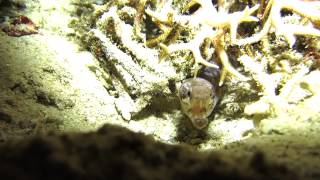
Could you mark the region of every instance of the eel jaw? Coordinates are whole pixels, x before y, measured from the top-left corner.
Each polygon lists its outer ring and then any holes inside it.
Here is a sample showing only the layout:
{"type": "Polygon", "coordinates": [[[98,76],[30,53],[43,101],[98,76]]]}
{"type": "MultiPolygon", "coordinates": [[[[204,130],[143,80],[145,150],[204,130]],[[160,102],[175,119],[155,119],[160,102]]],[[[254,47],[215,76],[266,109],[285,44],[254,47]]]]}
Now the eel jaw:
{"type": "Polygon", "coordinates": [[[190,116],[189,117],[194,127],[199,130],[205,128],[208,124],[209,122],[207,118],[211,113],[213,111],[211,110],[208,111],[207,107],[206,107],[204,102],[200,101],[191,108],[189,114],[190,112],[190,116]]]}
{"type": "Polygon", "coordinates": [[[191,119],[191,121],[193,125],[195,128],[200,130],[206,127],[207,127],[208,123],[208,119],[206,118],[199,118],[197,119],[191,119]]]}

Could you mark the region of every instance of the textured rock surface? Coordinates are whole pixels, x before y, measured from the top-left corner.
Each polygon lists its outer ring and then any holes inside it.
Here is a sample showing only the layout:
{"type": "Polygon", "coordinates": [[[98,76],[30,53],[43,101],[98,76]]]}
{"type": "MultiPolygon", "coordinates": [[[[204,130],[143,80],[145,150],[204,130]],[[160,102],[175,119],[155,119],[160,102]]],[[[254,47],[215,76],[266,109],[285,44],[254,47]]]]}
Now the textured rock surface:
{"type": "Polygon", "coordinates": [[[285,166],[272,162],[266,160],[264,153],[256,153],[251,156],[229,156],[226,154],[216,152],[208,153],[200,153],[192,149],[188,146],[179,146],[169,145],[153,141],[151,137],[147,137],[141,134],[137,134],[123,128],[108,125],[103,127],[94,133],[76,134],[40,137],[29,139],[23,142],[14,142],[4,146],[0,146],[0,169],[1,177],[5,179],[117,179],[139,179],[143,180],[156,179],[162,180],[179,179],[250,179],[278,179],[287,180],[300,179],[295,173],[288,170],[285,166]]]}

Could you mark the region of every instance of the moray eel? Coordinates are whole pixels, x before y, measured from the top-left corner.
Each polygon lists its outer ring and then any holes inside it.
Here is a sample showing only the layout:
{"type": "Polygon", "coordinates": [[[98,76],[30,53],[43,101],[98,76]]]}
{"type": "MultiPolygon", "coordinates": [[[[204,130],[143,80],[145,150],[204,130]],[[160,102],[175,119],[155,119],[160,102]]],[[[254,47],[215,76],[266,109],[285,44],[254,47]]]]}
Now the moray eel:
{"type": "Polygon", "coordinates": [[[221,93],[218,87],[218,83],[220,76],[220,71],[215,71],[204,69],[202,76],[204,78],[193,78],[187,79],[183,81],[179,90],[178,95],[180,100],[182,111],[188,116],[192,123],[195,128],[199,129],[203,129],[208,125],[208,121],[207,117],[211,114],[219,99],[221,93]],[[213,80],[210,83],[207,79],[213,80]]]}

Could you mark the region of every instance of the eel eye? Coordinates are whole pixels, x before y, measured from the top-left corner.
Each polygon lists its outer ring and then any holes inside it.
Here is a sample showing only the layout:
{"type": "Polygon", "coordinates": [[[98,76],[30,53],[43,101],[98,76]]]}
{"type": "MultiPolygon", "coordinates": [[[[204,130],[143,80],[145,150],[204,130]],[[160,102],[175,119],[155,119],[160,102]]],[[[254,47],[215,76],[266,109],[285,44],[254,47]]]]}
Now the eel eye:
{"type": "Polygon", "coordinates": [[[182,99],[190,99],[191,97],[191,90],[187,88],[183,88],[182,86],[180,93],[181,100],[182,99]]]}

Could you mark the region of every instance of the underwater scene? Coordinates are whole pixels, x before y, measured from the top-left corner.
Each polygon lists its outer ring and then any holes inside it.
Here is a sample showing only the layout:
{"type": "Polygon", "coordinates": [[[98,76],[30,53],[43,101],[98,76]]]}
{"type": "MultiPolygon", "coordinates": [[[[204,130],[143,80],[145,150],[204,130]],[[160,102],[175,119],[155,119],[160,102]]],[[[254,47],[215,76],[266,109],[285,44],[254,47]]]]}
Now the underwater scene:
{"type": "Polygon", "coordinates": [[[320,179],[320,0],[0,0],[0,172],[5,179],[180,179],[320,179]]]}

